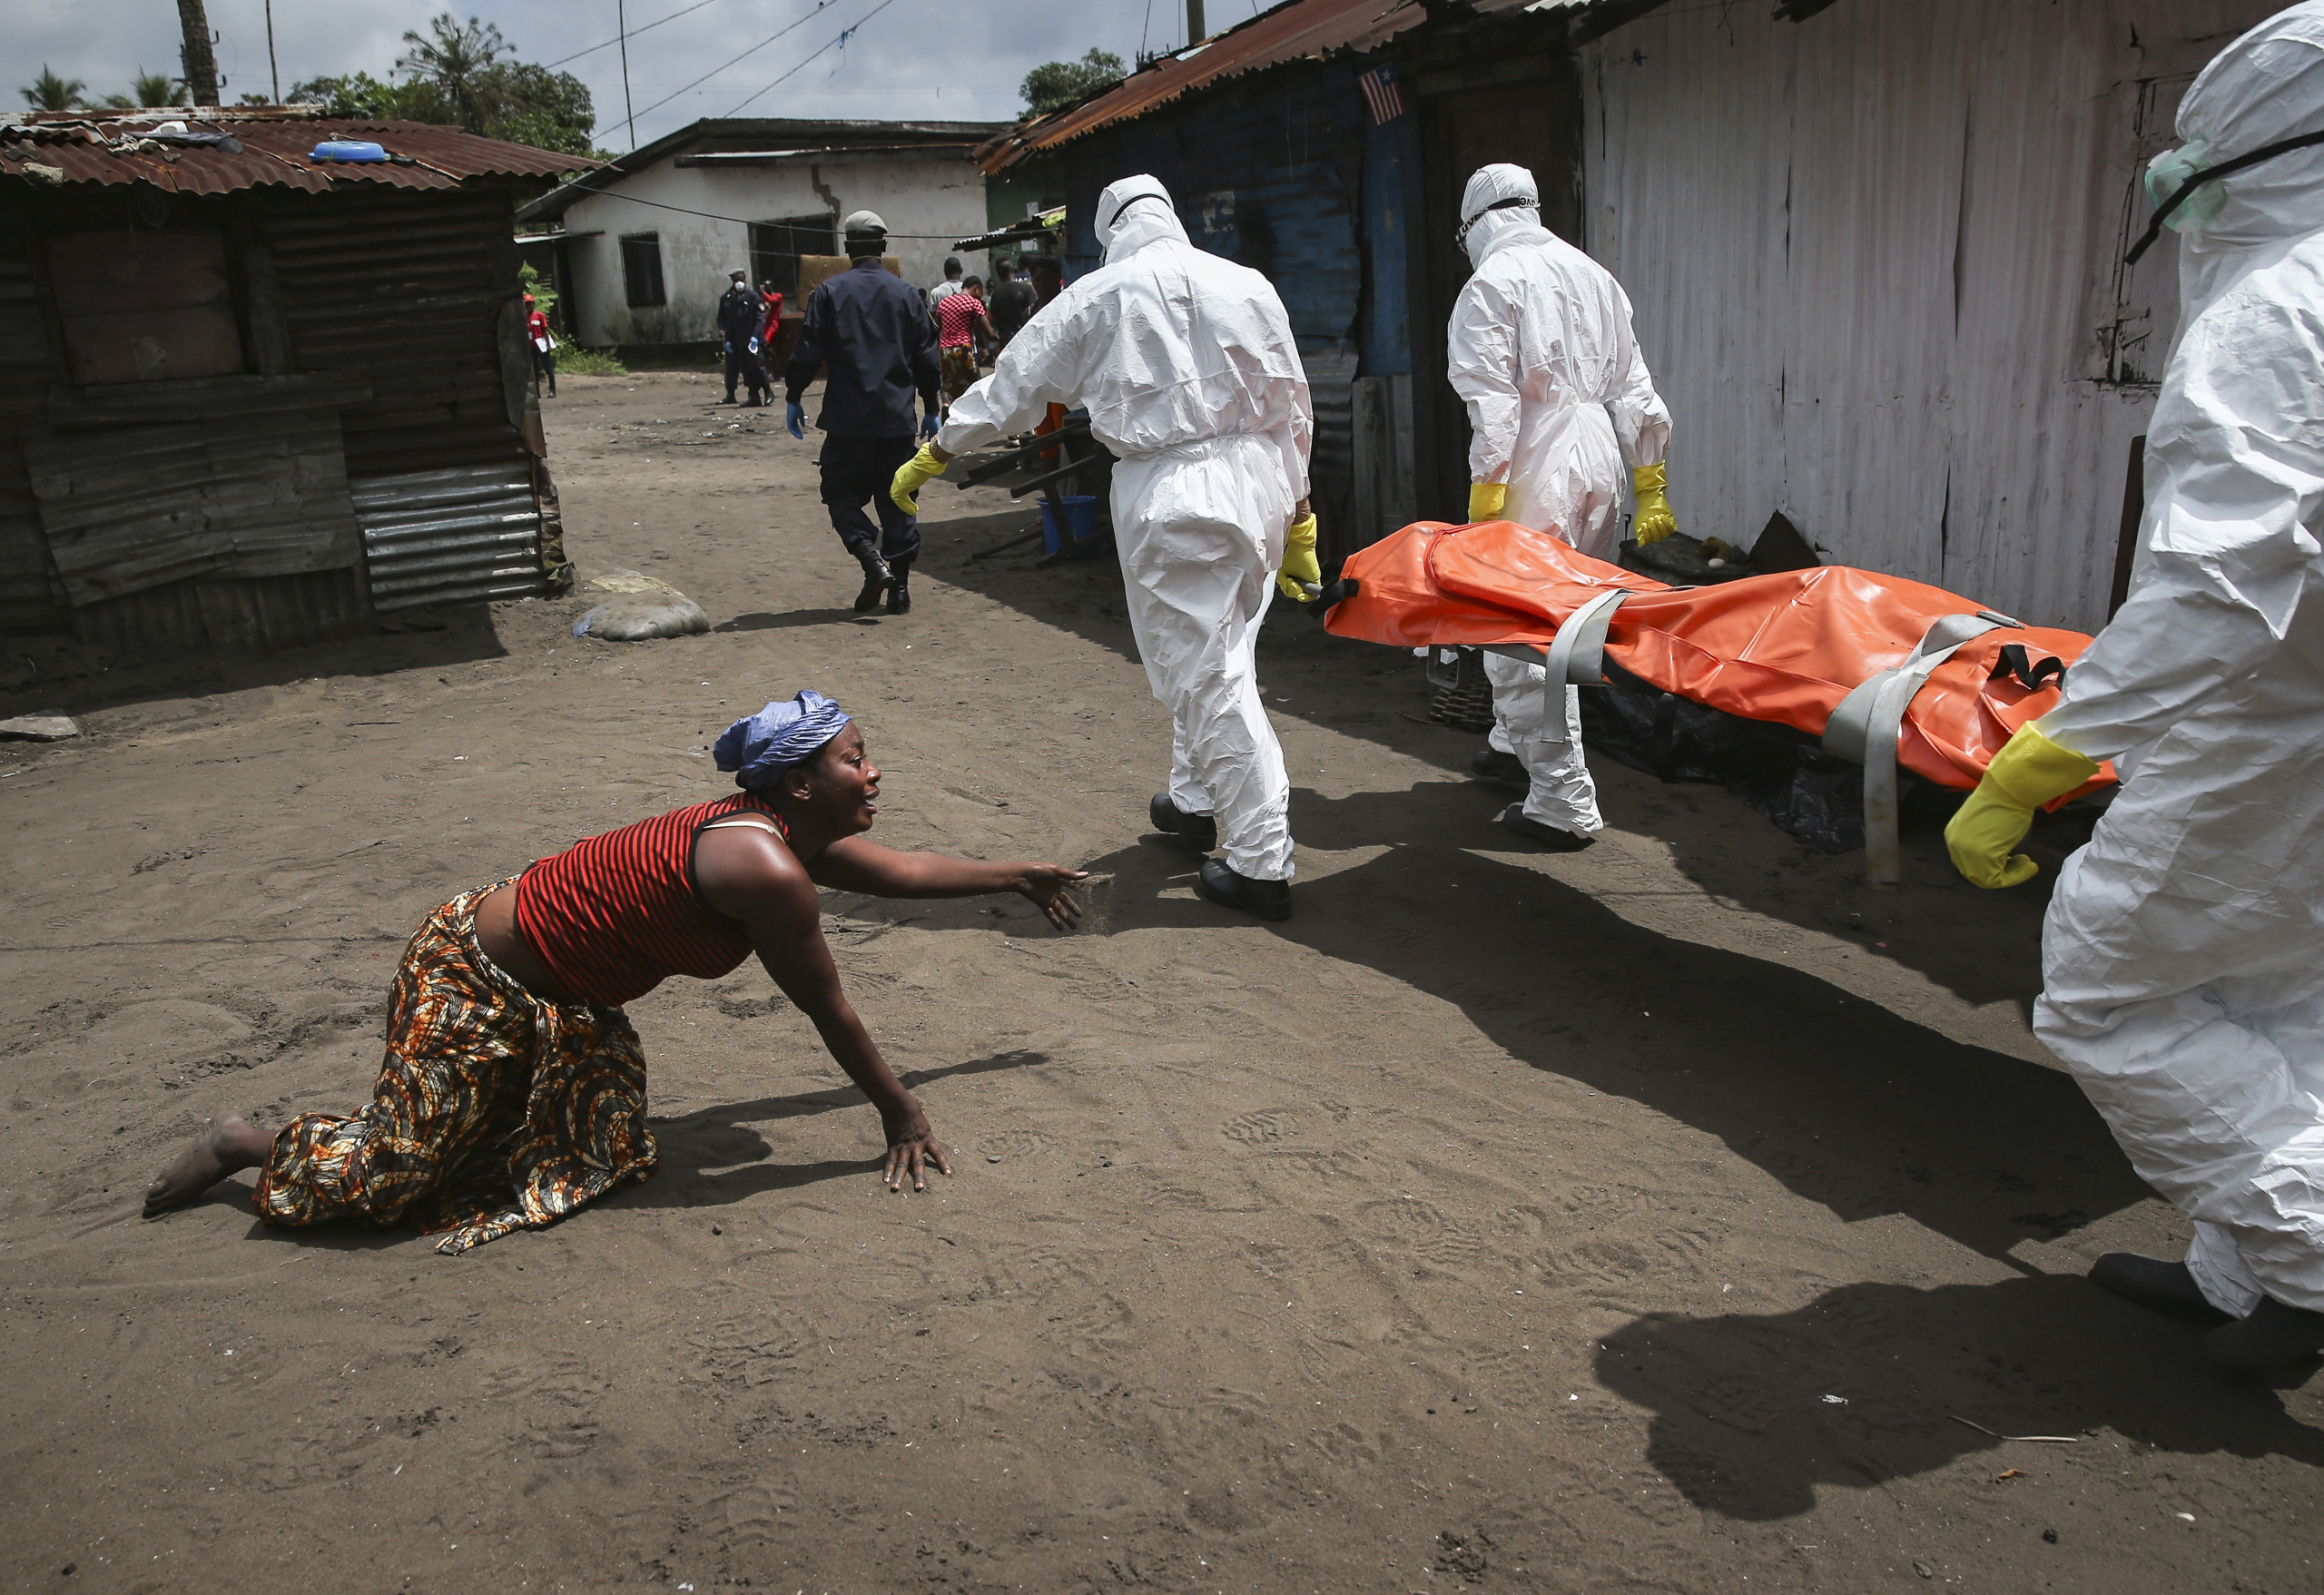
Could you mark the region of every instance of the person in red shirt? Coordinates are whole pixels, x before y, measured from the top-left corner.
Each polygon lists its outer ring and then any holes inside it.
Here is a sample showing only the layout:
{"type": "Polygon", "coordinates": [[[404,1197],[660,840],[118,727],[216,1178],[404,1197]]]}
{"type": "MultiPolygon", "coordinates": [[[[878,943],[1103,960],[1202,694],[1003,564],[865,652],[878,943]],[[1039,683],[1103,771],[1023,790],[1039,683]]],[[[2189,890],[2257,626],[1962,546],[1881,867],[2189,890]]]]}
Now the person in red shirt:
{"type": "Polygon", "coordinates": [[[545,314],[538,307],[533,295],[528,292],[522,297],[527,317],[527,334],[537,386],[540,379],[546,376],[547,395],[556,398],[556,370],[554,355],[556,345],[545,314]]]}
{"type": "Polygon", "coordinates": [[[810,690],[734,724],[713,750],[742,791],[590,838],[497,884],[463,893],[430,914],[410,941],[389,991],[387,1051],[369,1104],[353,1116],[306,1112],[267,1132],[233,1115],[216,1117],[145,1194],[148,1218],[187,1205],[234,1170],[261,1169],[251,1202],[263,1223],[297,1226],[349,1217],[447,1233],[437,1249],[454,1254],[520,1228],[546,1226],[621,1184],[651,1177],[659,1155],[646,1120],[645,1060],[623,1006],[673,975],[720,980],[754,954],[883,1119],[886,1186],[925,1189],[924,1167],[950,1173],[941,1143],[916,1097],[898,1080],[845,995],[822,929],[818,888],[909,899],[1017,892],[1064,930],[1079,916],[1068,886],[1087,873],[1056,863],[982,861],[870,843],[881,780],[858,728],[837,704],[810,690]]]}
{"type": "Polygon", "coordinates": [[[940,377],[945,408],[976,383],[979,375],[974,340],[979,330],[989,339],[998,340],[985,308],[983,283],[980,278],[971,275],[962,281],[960,290],[936,300],[933,310],[939,330],[940,377]]]}

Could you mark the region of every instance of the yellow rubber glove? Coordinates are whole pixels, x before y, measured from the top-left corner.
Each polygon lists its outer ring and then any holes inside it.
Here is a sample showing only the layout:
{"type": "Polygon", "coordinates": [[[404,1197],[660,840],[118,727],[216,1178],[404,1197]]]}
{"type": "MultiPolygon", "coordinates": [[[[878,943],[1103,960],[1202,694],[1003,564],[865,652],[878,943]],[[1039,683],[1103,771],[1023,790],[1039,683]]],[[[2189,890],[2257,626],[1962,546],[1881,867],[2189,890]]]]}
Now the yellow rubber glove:
{"type": "Polygon", "coordinates": [[[1307,602],[1320,589],[1322,574],[1316,553],[1317,523],[1312,511],[1287,528],[1285,555],[1276,576],[1276,585],[1284,596],[1295,602],[1307,602]]]}
{"type": "Polygon", "coordinates": [[[1638,510],[1633,526],[1634,540],[1642,546],[1664,540],[1678,529],[1665,494],[1666,472],[1663,463],[1636,468],[1631,473],[1638,510]]]}
{"type": "Polygon", "coordinates": [[[1467,517],[1472,524],[1500,519],[1505,504],[1508,491],[1506,482],[1479,482],[1472,484],[1467,517]]]}
{"type": "Polygon", "coordinates": [[[941,476],[949,463],[949,457],[939,458],[932,442],[923,444],[912,458],[898,469],[891,482],[890,496],[892,501],[908,514],[918,516],[917,495],[927,481],[941,476]]]}
{"type": "Polygon", "coordinates": [[[2053,742],[2032,723],[2019,728],[2003,750],[1993,758],[1981,783],[1946,826],[1945,835],[1951,861],[1969,882],[1986,889],[2014,886],[2035,875],[2039,867],[2028,857],[2014,851],[2028,832],[2034,810],[2084,783],[2101,769],[2098,763],[2053,742]]]}

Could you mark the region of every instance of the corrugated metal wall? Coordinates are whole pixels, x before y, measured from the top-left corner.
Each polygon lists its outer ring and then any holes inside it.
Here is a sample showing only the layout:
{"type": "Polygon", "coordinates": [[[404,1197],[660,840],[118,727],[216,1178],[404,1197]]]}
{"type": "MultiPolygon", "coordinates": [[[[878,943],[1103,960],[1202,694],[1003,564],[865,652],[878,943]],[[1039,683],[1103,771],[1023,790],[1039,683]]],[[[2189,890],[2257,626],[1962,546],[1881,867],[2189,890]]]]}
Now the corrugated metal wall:
{"type": "Polygon", "coordinates": [[[509,194],[490,192],[370,192],[284,196],[267,206],[259,222],[283,289],[297,369],[341,370],[369,380],[374,399],[343,415],[350,478],[506,460],[525,447],[508,410],[499,350],[501,310],[513,302],[520,261],[513,239],[509,194]]]}
{"type": "Polygon", "coordinates": [[[34,631],[64,628],[69,613],[53,576],[32,485],[15,440],[18,428],[44,418],[50,383],[51,350],[35,296],[30,218],[13,199],[0,200],[0,630],[34,631]]]}
{"type": "Polygon", "coordinates": [[[1787,513],[1832,560],[1934,582],[2034,620],[2093,629],[2104,620],[2132,445],[2152,406],[2152,362],[2117,359],[2118,326],[2167,339],[2174,272],[2168,265],[2125,279],[2115,268],[2134,213],[2135,163],[2187,80],[2221,44],[2276,9],[2266,0],[1855,0],[1794,25],[1760,7],[1672,8],[1617,30],[1584,49],[1586,246],[1624,282],[1656,381],[1673,409],[1672,499],[1686,528],[1751,538],[1775,509],[1787,513]]]}
{"type": "Polygon", "coordinates": [[[537,594],[545,588],[539,549],[541,523],[529,458],[369,478],[355,487],[355,512],[362,530],[373,606],[385,611],[434,602],[514,597],[537,594]]]}

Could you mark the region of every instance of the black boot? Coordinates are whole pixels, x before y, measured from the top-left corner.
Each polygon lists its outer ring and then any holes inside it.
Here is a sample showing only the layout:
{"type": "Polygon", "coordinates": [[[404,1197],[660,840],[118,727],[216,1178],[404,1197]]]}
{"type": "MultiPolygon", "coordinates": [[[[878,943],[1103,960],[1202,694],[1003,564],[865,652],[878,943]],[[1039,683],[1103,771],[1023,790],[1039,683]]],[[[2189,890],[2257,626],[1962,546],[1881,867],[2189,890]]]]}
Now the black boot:
{"type": "Polygon", "coordinates": [[[2276,1367],[2308,1360],[2324,1349],[2324,1313],[2294,1307],[2264,1296],[2249,1316],[2211,1331],[2205,1338],[2205,1352],[2211,1361],[2232,1367],[2257,1369],[2276,1367]]]}
{"type": "Polygon", "coordinates": [[[1530,788],[1530,777],[1521,761],[1512,754],[1488,746],[1472,756],[1472,773],[1483,781],[1523,790],[1530,788]]]}
{"type": "Polygon", "coordinates": [[[1219,859],[1205,859],[1199,870],[1196,885],[1199,895],[1218,905],[1244,911],[1267,921],[1279,921],[1291,918],[1292,905],[1289,882],[1282,881],[1258,881],[1242,876],[1219,859]]]}
{"type": "Polygon", "coordinates": [[[1583,850],[1594,844],[1594,838],[1535,821],[1522,814],[1522,804],[1512,803],[1502,814],[1499,821],[1508,831],[1557,852],[1571,852],[1583,850]]]}
{"type": "Polygon", "coordinates": [[[2211,1305],[2183,1262],[2169,1262],[2127,1252],[2112,1252],[2103,1255],[2092,1268],[2090,1277],[2095,1283],[2127,1300],[2159,1313],[2216,1324],[2228,1323],[2230,1315],[2211,1305]]]}
{"type": "Polygon", "coordinates": [[[908,582],[910,571],[910,560],[894,562],[890,566],[892,576],[887,597],[887,612],[892,615],[901,615],[909,613],[911,604],[908,582]]]}
{"type": "Polygon", "coordinates": [[[1155,793],[1149,802],[1149,820],[1156,831],[1175,837],[1197,853],[1207,853],[1217,846],[1215,817],[1208,815],[1191,815],[1177,809],[1167,793],[1155,793]]]}
{"type": "Polygon", "coordinates": [[[875,556],[864,562],[864,585],[854,600],[853,610],[859,614],[869,613],[877,607],[883,593],[887,592],[896,579],[885,561],[875,556]]]}

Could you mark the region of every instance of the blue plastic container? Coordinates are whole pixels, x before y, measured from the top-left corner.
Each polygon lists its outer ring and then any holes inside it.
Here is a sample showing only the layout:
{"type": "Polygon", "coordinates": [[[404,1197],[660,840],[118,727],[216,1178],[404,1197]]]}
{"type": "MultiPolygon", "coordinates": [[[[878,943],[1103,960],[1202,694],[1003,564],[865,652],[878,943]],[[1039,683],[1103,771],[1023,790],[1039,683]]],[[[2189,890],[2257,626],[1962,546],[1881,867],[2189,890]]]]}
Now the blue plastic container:
{"type": "Polygon", "coordinates": [[[316,145],[310,159],[317,161],[330,161],[349,163],[379,163],[389,160],[388,153],[376,142],[346,140],[326,140],[316,145]]]}
{"type": "Polygon", "coordinates": [[[1095,537],[1095,496],[1062,496],[1063,527],[1059,527],[1059,505],[1044,498],[1040,506],[1045,552],[1050,555],[1078,551],[1095,537]]]}

